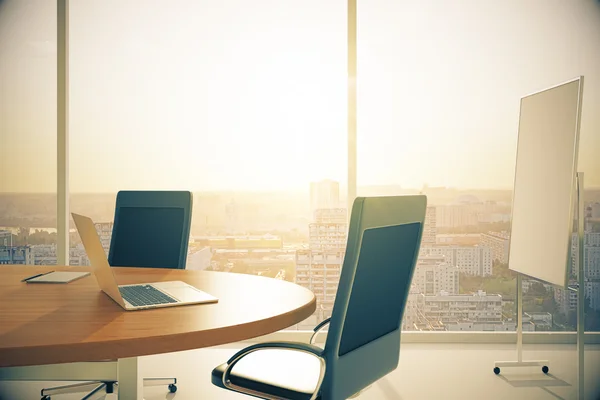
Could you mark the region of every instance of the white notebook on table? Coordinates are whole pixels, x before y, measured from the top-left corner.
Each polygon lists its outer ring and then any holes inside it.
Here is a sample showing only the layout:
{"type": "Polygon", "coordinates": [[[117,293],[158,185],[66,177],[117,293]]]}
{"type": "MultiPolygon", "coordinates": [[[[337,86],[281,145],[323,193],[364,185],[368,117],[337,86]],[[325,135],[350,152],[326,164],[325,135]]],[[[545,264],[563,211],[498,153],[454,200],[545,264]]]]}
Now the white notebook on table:
{"type": "Polygon", "coordinates": [[[90,275],[90,272],[80,272],[58,271],[54,271],[49,273],[27,279],[26,282],[29,283],[68,283],[73,281],[84,277],[90,275]]]}

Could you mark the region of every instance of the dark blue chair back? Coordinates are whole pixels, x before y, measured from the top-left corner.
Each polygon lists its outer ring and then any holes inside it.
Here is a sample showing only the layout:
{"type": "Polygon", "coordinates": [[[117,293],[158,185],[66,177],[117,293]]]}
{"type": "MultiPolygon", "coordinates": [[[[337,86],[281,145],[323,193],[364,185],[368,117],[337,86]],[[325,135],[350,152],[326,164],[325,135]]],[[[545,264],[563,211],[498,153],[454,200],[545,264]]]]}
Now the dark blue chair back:
{"type": "Polygon", "coordinates": [[[113,229],[108,259],[110,266],[117,266],[165,268],[185,269],[190,231],[193,197],[191,192],[185,191],[120,191],[117,195],[113,229]]]}
{"type": "Polygon", "coordinates": [[[399,361],[401,323],[419,251],[427,204],[426,195],[359,198],[355,200],[352,210],[346,251],[324,351],[326,363],[326,372],[321,390],[321,399],[346,399],[395,369],[399,361]]]}

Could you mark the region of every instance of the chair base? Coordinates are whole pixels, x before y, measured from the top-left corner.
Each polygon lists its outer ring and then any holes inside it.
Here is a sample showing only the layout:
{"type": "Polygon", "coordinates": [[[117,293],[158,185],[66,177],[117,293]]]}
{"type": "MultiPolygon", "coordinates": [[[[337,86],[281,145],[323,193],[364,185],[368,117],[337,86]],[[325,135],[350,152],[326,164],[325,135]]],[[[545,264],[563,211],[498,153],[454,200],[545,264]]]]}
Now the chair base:
{"type": "MultiPolygon", "coordinates": [[[[41,400],[51,400],[51,396],[56,395],[88,392],[82,399],[83,400],[93,399],[96,395],[114,393],[115,387],[118,387],[118,382],[114,381],[93,381],[89,382],[84,382],[68,385],[50,388],[45,388],[41,390],[41,400]]],[[[144,387],[153,386],[168,385],[169,392],[174,393],[177,391],[177,378],[143,378],[144,387]]]]}

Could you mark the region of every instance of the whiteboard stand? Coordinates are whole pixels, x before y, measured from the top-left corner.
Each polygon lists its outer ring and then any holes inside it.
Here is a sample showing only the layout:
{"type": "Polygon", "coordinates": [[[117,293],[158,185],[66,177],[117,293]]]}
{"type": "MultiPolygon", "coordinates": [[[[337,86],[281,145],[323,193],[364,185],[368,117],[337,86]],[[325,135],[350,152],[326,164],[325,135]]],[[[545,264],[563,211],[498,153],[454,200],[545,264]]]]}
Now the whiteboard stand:
{"type": "Polygon", "coordinates": [[[549,360],[537,360],[523,361],[522,353],[523,341],[522,319],[523,314],[522,293],[522,275],[517,272],[517,294],[516,292],[517,301],[517,361],[496,361],[494,365],[494,373],[498,375],[503,367],[528,367],[541,366],[544,373],[548,373],[549,369],[549,360]]]}
{"type": "MultiPolygon", "coordinates": [[[[576,258],[578,271],[577,300],[577,342],[578,364],[578,399],[583,400],[585,391],[584,388],[584,353],[585,341],[584,332],[585,314],[584,310],[585,298],[584,259],[584,223],[585,219],[584,212],[584,173],[579,171],[576,175],[577,217],[578,221],[577,229],[578,251],[576,258]]],[[[495,362],[494,373],[498,375],[503,367],[523,367],[542,366],[542,372],[548,373],[549,369],[547,360],[542,360],[522,361],[522,317],[523,313],[522,306],[522,279],[521,274],[517,274],[517,300],[518,304],[517,319],[517,361],[499,361],[495,362]]]]}

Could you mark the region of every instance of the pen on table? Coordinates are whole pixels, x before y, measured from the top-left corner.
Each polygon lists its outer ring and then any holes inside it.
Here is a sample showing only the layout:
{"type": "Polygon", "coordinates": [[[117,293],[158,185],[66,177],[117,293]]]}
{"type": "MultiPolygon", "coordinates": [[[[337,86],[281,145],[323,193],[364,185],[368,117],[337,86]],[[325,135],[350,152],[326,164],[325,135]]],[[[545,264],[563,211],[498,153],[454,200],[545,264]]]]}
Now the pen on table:
{"type": "Polygon", "coordinates": [[[32,279],[49,274],[55,271],[48,271],[48,272],[37,274],[33,276],[28,277],[22,280],[21,282],[25,282],[32,279]]]}

